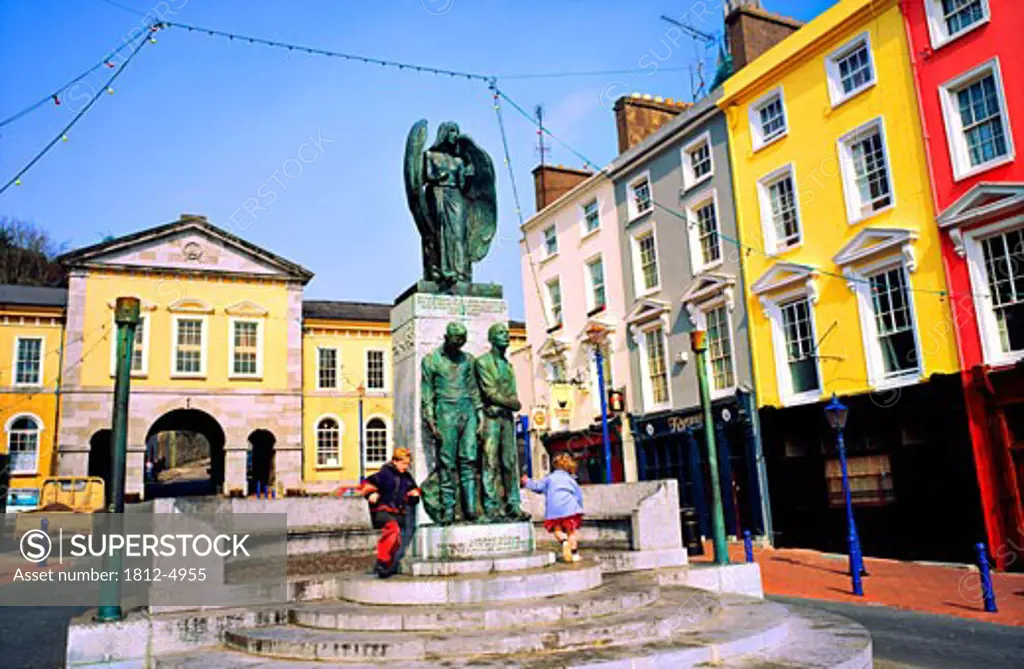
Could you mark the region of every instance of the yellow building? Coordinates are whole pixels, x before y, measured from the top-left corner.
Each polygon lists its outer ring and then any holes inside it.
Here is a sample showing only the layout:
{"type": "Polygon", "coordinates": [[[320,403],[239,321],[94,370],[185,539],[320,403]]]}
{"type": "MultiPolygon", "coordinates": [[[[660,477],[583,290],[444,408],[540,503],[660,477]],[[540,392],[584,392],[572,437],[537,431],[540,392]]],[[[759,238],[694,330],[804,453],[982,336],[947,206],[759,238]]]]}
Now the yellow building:
{"type": "Polygon", "coordinates": [[[953,373],[959,368],[930,193],[927,166],[905,32],[897,0],[843,0],[727,80],[719,104],[728,116],[740,238],[747,249],[743,257],[758,396],[761,405],[786,406],[823,399],[831,395],[882,391],[922,381],[933,373],[953,373]]]}
{"type": "MultiPolygon", "coordinates": [[[[11,486],[27,501],[44,476],[59,474],[108,476],[115,353],[113,311],[117,296],[139,297],[142,319],[136,335],[131,388],[126,492],[131,500],[144,496],[147,462],[171,469],[182,479],[151,488],[161,494],[249,494],[269,486],[283,494],[333,492],[382,466],[393,451],[390,304],[303,299],[303,290],[313,273],[210,224],[203,216],[182,215],[181,220],[70,252],[60,259],[69,272],[68,288],[0,287],[1,346],[12,352],[10,366],[0,366],[4,397],[0,415],[5,427],[3,448],[14,453],[11,486]]],[[[513,324],[512,350],[525,343],[525,327],[513,324]]]]}
{"type": "Polygon", "coordinates": [[[971,545],[977,505],[958,367],[956,341],[929,184],[928,169],[905,29],[898,0],[842,0],[726,80],[718,103],[727,115],[737,217],[753,363],[775,529],[785,545],[844,551],[846,531],[842,472],[823,404],[835,393],[849,409],[845,432],[852,496],[865,553],[900,558],[962,559],[971,545]]]}
{"type": "Polygon", "coordinates": [[[0,286],[0,357],[0,417],[4,429],[4,437],[0,444],[0,452],[8,456],[9,485],[8,497],[16,504],[33,504],[40,482],[51,470],[57,420],[57,394],[60,382],[61,358],[66,291],[55,288],[20,286],[0,286]]]}

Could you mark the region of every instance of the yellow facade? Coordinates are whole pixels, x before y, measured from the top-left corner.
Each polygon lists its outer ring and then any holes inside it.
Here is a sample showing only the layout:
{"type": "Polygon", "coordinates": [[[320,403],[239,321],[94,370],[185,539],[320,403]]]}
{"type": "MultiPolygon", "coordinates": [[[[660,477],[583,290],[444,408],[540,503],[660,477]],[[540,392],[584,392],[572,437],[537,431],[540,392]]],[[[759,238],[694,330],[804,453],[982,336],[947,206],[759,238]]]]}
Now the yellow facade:
{"type": "Polygon", "coordinates": [[[64,313],[62,308],[9,305],[0,305],[0,354],[5,363],[0,366],[0,425],[4,426],[3,438],[0,442],[0,453],[11,455],[12,445],[17,452],[33,441],[36,445],[36,456],[12,461],[9,485],[12,491],[38,489],[44,477],[51,473],[53,448],[57,418],[57,393],[59,386],[64,313]],[[39,383],[19,381],[17,377],[18,339],[42,340],[39,345],[41,365],[39,383]],[[37,426],[35,430],[15,429],[17,421],[28,418],[32,423],[20,423],[26,427],[37,426]]]}
{"type": "Polygon", "coordinates": [[[896,0],[843,0],[727,80],[719,105],[728,117],[735,194],[742,258],[759,404],[779,406],[823,399],[831,395],[881,391],[924,380],[931,374],[955,372],[958,367],[954,334],[930,192],[926,159],[904,26],[896,0]],[[909,308],[914,320],[918,369],[912,374],[892,374],[892,361],[876,348],[875,340],[886,324],[872,319],[872,302],[880,279],[870,279],[886,268],[902,267],[909,286],[909,308]],[[802,393],[785,370],[787,351],[785,323],[781,309],[799,297],[807,297],[813,324],[813,351],[820,381],[818,392],[802,393]],[[787,247],[773,217],[771,185],[788,174],[793,180],[801,240],[787,247]],[[880,127],[889,178],[888,201],[883,189],[862,189],[857,177],[867,139],[880,127]],[[838,64],[866,43],[875,81],[864,84],[867,78],[843,80],[838,64]],[[786,130],[781,134],[764,120],[776,112],[769,108],[777,92],[782,98],[786,130]]]}
{"type": "Polygon", "coordinates": [[[360,454],[359,404],[362,398],[363,443],[371,447],[363,462],[365,474],[374,473],[393,451],[392,396],[390,323],[386,322],[333,321],[320,319],[309,319],[304,322],[303,337],[303,480],[309,483],[325,483],[356,484],[359,478],[360,454]],[[340,453],[336,463],[318,454],[323,442],[332,438],[328,433],[320,434],[320,427],[327,431],[331,426],[324,420],[333,420],[337,423],[340,453]],[[373,389],[370,381],[370,351],[384,358],[384,388],[373,389]],[[321,350],[332,351],[335,362],[333,375],[320,364],[321,350]],[[381,421],[386,428],[385,452],[381,450],[379,441],[373,442],[380,424],[374,421],[381,421]]]}

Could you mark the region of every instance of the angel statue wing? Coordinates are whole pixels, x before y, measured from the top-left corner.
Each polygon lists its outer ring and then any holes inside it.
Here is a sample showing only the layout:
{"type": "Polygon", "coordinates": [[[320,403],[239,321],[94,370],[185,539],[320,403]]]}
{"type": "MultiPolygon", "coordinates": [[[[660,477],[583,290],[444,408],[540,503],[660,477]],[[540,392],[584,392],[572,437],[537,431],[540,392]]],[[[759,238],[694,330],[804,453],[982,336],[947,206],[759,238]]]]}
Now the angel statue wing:
{"type": "Polygon", "coordinates": [[[434,278],[440,263],[438,235],[438,230],[430,215],[426,199],[424,172],[424,151],[428,141],[428,122],[422,118],[411,127],[407,140],[404,161],[404,177],[408,205],[420,234],[421,238],[424,272],[424,278],[429,280],[434,278]]]}
{"type": "Polygon", "coordinates": [[[469,254],[473,262],[480,262],[487,254],[496,232],[497,216],[495,173],[491,157],[474,142],[468,135],[462,134],[459,139],[459,151],[464,160],[473,167],[473,175],[468,182],[465,196],[467,203],[467,223],[469,234],[469,254]]]}

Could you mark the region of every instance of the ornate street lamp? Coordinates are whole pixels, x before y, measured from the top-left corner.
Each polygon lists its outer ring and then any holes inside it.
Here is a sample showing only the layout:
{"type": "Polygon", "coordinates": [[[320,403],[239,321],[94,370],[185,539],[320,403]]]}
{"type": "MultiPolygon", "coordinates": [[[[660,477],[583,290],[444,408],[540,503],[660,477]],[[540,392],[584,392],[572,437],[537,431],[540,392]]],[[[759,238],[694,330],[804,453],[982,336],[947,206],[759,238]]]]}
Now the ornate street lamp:
{"type": "Polygon", "coordinates": [[[707,374],[707,348],[706,331],[697,329],[690,332],[691,347],[695,355],[695,364],[703,415],[705,443],[708,461],[709,476],[712,489],[712,537],[714,552],[714,563],[721,565],[729,564],[728,550],[725,535],[724,513],[718,465],[718,455],[707,374]]]}
{"type": "Polygon", "coordinates": [[[830,428],[835,432],[841,468],[843,489],[847,518],[849,566],[852,582],[853,593],[858,596],[863,596],[861,577],[863,570],[859,540],[854,519],[849,481],[845,446],[843,434],[846,426],[848,415],[848,407],[840,402],[834,393],[831,400],[825,407],[825,412],[830,428]]]}

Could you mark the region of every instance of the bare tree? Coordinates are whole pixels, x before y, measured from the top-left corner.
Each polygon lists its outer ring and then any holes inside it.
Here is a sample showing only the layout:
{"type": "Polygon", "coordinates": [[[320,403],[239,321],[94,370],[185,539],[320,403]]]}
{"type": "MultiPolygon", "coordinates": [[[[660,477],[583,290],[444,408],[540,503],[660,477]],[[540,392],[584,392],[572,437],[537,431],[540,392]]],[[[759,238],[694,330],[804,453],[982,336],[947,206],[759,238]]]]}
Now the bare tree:
{"type": "Polygon", "coordinates": [[[9,217],[0,217],[0,283],[45,286],[54,286],[62,284],[66,278],[65,271],[55,260],[56,256],[63,251],[65,245],[57,245],[43,229],[32,223],[9,217]]]}

